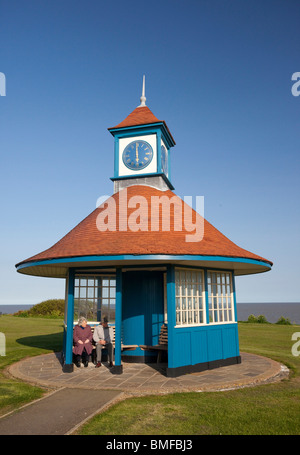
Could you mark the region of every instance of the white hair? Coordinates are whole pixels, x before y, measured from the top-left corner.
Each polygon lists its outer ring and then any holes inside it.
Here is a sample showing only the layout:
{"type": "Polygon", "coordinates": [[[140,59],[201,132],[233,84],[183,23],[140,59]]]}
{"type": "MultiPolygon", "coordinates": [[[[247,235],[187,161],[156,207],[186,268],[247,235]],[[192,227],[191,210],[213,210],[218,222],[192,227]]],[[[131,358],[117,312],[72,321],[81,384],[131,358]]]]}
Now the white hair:
{"type": "Polygon", "coordinates": [[[78,325],[79,325],[83,324],[81,323],[85,321],[87,322],[87,319],[85,317],[81,316],[78,321],[78,325]]]}

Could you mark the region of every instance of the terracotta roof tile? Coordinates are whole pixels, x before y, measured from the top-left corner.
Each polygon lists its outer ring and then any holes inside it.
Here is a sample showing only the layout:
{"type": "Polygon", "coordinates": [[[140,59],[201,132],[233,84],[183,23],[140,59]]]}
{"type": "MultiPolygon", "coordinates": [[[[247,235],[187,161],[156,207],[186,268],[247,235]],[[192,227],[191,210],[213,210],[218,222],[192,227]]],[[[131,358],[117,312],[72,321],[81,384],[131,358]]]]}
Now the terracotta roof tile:
{"type": "Polygon", "coordinates": [[[272,265],[270,261],[239,247],[193,210],[191,222],[187,223],[182,213],[182,230],[177,230],[176,220],[181,220],[175,217],[178,209],[183,207],[184,202],[170,190],[164,192],[148,186],[134,185],[111,196],[116,206],[116,230],[99,231],[97,227],[97,217],[106,214],[108,205],[104,203],[101,207],[96,209],[60,240],[50,248],[18,264],[45,259],[95,255],[122,255],[126,254],[133,255],[157,254],[170,255],[202,255],[247,258],[266,262],[272,265]],[[162,231],[163,213],[160,206],[159,213],[154,211],[159,220],[159,231],[151,231],[151,205],[155,199],[163,196],[167,197],[166,201],[172,200],[175,206],[171,206],[170,231],[162,231]],[[191,234],[192,223],[195,223],[196,219],[204,223],[204,235],[202,240],[198,242],[186,242],[186,236],[191,234]],[[124,208],[121,198],[125,195],[126,190],[128,200],[133,196],[143,196],[142,203],[127,209],[127,217],[118,216],[120,209],[124,208]],[[119,229],[119,220],[135,226],[140,223],[148,227],[148,231],[134,231],[130,229],[123,231],[119,229]]]}
{"type": "Polygon", "coordinates": [[[125,118],[122,122],[115,126],[108,129],[109,131],[114,129],[121,128],[151,124],[159,123],[163,123],[172,139],[175,145],[174,139],[165,121],[163,120],[159,120],[146,105],[142,107],[138,107],[125,118]]]}
{"type": "Polygon", "coordinates": [[[156,123],[163,122],[157,118],[146,105],[142,107],[138,107],[132,112],[120,123],[114,127],[112,128],[120,128],[139,125],[156,123]]]}

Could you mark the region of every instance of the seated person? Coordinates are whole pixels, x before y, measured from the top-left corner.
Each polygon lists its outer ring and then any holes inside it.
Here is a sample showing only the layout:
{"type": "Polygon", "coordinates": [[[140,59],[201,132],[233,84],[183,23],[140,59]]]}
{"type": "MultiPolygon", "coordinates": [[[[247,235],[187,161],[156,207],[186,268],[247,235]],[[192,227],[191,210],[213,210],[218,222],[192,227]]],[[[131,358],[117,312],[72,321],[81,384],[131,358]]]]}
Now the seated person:
{"type": "Polygon", "coordinates": [[[114,334],[113,332],[113,328],[108,326],[108,320],[105,316],[102,321],[102,325],[99,325],[95,328],[93,338],[96,344],[96,349],[97,361],[96,368],[101,367],[102,351],[103,348],[107,348],[108,354],[109,366],[112,367],[113,365],[113,358],[114,348],[112,342],[114,334]]]}
{"type": "Polygon", "coordinates": [[[88,366],[88,362],[89,356],[92,352],[93,348],[92,342],[93,336],[90,325],[87,325],[87,321],[85,317],[80,317],[78,323],[74,328],[73,335],[73,339],[74,345],[73,352],[75,356],[75,365],[80,368],[80,360],[82,359],[84,364],[84,368],[88,366]],[[84,360],[81,358],[84,357],[84,360]]]}

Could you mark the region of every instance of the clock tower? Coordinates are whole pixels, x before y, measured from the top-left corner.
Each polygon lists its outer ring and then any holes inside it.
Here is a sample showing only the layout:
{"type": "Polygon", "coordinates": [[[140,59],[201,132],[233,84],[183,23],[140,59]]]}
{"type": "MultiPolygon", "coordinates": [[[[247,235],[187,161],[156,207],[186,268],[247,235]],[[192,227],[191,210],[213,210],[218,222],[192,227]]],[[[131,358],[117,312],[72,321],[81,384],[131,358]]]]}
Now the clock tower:
{"type": "Polygon", "coordinates": [[[174,189],[171,180],[170,155],[170,149],[176,144],[165,122],[157,118],[146,105],[145,88],[145,75],[143,81],[142,95],[140,99],[141,104],[119,124],[114,127],[108,129],[113,136],[115,141],[114,148],[114,175],[111,179],[114,183],[114,193],[128,186],[139,184],[152,186],[161,190],[174,189]]]}

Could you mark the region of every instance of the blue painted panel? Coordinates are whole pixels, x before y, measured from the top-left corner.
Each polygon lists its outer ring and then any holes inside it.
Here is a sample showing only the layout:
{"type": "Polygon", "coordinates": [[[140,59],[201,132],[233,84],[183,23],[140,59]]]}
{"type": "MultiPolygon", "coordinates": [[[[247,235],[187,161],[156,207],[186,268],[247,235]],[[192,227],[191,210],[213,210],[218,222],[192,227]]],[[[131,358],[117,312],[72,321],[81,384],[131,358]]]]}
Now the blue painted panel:
{"type": "Polygon", "coordinates": [[[239,355],[238,342],[238,338],[237,325],[234,325],[230,327],[229,326],[225,327],[224,328],[222,332],[223,340],[223,357],[224,359],[232,357],[237,356],[239,355]]]}
{"type": "Polygon", "coordinates": [[[194,327],[180,328],[176,328],[172,331],[174,335],[172,351],[174,353],[172,367],[174,368],[187,365],[193,365],[206,362],[234,357],[239,355],[238,336],[238,329],[237,324],[223,324],[221,325],[209,325],[194,327]]]}
{"type": "MultiPolygon", "coordinates": [[[[123,321],[122,334],[124,344],[151,345],[157,344],[159,339],[160,328],[164,320],[164,312],[163,273],[154,271],[130,271],[123,274],[123,282],[122,317],[123,321]]],[[[135,351],[129,351],[121,353],[124,355],[154,355],[138,349],[135,351]]]]}
{"type": "Polygon", "coordinates": [[[222,329],[213,327],[214,328],[210,328],[207,333],[208,337],[208,361],[218,360],[223,358],[222,339],[222,329]]]}
{"type": "Polygon", "coordinates": [[[207,334],[207,330],[203,330],[199,329],[201,330],[195,330],[191,332],[191,342],[192,360],[191,364],[194,365],[200,363],[202,363],[207,362],[208,356],[207,334]]]}
{"type": "Polygon", "coordinates": [[[191,334],[189,331],[185,331],[179,330],[181,331],[177,332],[175,337],[176,341],[176,347],[174,351],[174,362],[176,367],[179,366],[191,365],[192,361],[191,338],[191,334]]]}

